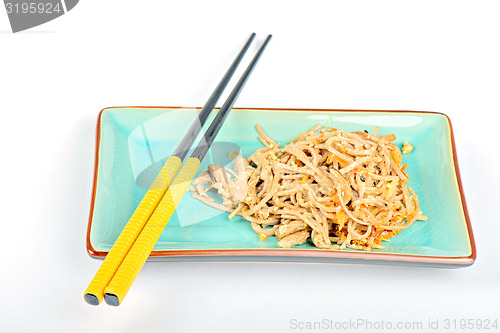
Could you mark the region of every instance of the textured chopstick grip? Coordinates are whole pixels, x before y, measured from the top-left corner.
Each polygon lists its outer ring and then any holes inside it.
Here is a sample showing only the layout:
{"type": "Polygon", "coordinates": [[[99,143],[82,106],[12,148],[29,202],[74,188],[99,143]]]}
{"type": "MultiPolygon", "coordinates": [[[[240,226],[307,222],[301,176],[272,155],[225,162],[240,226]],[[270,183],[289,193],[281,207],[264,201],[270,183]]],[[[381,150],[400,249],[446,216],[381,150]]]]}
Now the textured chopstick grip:
{"type": "Polygon", "coordinates": [[[84,297],[88,304],[97,305],[102,301],[104,295],[104,290],[115,273],[150,217],[162,198],[182,164],[181,159],[172,155],[167,161],[129,220],[111,249],[105,258],[98,271],[85,292],[84,297]]]}
{"type": "Polygon", "coordinates": [[[159,204],[127,255],[109,284],[105,290],[105,297],[106,303],[116,306],[120,304],[146,261],[168,222],[189,186],[200,166],[200,161],[196,158],[189,158],[181,169],[179,173],[159,204]]]}

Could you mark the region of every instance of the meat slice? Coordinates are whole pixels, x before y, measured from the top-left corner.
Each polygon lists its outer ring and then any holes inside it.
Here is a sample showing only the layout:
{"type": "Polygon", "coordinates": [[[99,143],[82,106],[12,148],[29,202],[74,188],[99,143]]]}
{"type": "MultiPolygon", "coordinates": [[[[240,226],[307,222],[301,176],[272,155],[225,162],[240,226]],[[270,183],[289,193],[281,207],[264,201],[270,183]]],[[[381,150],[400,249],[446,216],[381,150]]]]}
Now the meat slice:
{"type": "Polygon", "coordinates": [[[305,243],[309,236],[309,234],[306,230],[302,230],[289,235],[280,240],[277,244],[279,246],[285,248],[290,248],[295,245],[299,245],[305,243]]]}

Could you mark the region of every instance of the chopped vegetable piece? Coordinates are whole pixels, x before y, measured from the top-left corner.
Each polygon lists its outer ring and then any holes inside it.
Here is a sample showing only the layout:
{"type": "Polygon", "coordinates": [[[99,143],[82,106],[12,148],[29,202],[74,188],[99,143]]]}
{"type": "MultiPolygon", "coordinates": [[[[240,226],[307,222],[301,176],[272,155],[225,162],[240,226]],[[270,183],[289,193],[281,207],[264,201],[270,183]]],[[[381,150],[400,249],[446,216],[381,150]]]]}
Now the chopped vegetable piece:
{"type": "Polygon", "coordinates": [[[403,145],[403,146],[402,150],[403,154],[407,154],[411,152],[413,148],[413,146],[407,142],[405,141],[403,145]]]}

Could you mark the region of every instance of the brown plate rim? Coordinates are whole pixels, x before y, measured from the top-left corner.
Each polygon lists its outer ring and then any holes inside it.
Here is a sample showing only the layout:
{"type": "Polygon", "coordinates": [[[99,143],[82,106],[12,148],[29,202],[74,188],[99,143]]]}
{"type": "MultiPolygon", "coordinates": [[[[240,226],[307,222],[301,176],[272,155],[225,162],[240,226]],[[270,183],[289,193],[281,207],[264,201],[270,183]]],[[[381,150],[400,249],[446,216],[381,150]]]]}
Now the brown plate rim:
{"type": "MultiPolygon", "coordinates": [[[[208,249],[164,251],[152,251],[150,258],[195,256],[200,257],[217,257],[227,256],[244,257],[248,256],[257,257],[263,256],[286,257],[337,258],[359,260],[376,260],[392,262],[398,262],[438,264],[447,264],[459,266],[468,266],[474,264],[476,257],[476,248],[471,224],[464,193],[459,169],[453,129],[450,118],[445,114],[440,112],[426,111],[396,110],[373,110],[351,109],[328,109],[306,108],[254,108],[238,107],[233,110],[278,111],[348,112],[369,112],[380,113],[384,112],[395,113],[418,113],[442,115],[446,118],[450,131],[451,146],[455,172],[464,215],[466,222],[471,251],[470,255],[457,257],[428,256],[408,255],[404,254],[363,252],[348,252],[321,250],[273,249],[224,249],[216,250],[208,249]]],[[[104,108],[99,112],[97,122],[93,182],[89,218],[86,237],[86,243],[87,251],[90,257],[98,259],[104,258],[108,252],[95,250],[91,244],[90,237],[96,192],[99,155],[101,116],[104,111],[110,109],[144,108],[167,109],[201,109],[201,107],[155,106],[119,106],[104,108]]]]}

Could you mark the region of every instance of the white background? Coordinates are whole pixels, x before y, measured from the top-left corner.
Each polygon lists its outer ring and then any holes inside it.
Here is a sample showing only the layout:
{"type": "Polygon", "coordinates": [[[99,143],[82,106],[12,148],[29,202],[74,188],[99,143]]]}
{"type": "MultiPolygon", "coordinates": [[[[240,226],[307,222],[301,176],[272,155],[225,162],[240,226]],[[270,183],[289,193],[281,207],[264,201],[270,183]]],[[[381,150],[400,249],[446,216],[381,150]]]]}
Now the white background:
{"type": "Polygon", "coordinates": [[[1,145],[0,324],[1,332],[253,332],[293,332],[289,321],[354,320],[360,318],[375,321],[424,321],[451,318],[500,319],[499,250],[499,173],[498,116],[500,104],[499,1],[110,1],[82,0],[72,11],[58,19],[20,34],[11,34],[6,12],[0,8],[0,141],[1,145]],[[87,257],[85,241],[93,175],[95,128],[98,113],[103,107],[128,105],[195,106],[202,105],[251,31],[257,32],[259,42],[270,32],[274,37],[236,104],[241,107],[273,107],[421,110],[445,112],[452,120],[462,178],[477,247],[477,262],[471,267],[452,270],[429,268],[328,264],[192,263],[147,263],[120,307],[90,306],[83,301],[83,293],[101,262],[87,257]]]}

